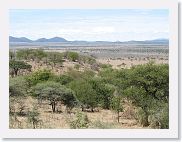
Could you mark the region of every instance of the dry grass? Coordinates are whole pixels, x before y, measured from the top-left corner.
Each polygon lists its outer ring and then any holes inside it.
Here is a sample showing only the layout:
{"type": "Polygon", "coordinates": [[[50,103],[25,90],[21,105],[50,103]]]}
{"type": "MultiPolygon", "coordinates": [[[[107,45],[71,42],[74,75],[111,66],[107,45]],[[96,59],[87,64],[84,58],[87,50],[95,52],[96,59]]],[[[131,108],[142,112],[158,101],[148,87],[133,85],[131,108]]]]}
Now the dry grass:
{"type": "MultiPolygon", "coordinates": [[[[74,119],[75,119],[76,115],[77,110],[81,111],[80,109],[76,108],[73,109],[71,113],[66,113],[65,106],[62,105],[57,107],[59,111],[60,112],[54,113],[53,114],[50,105],[49,106],[47,102],[45,102],[40,105],[38,103],[36,99],[29,97],[28,98],[24,100],[26,107],[25,112],[26,112],[33,109],[33,107],[38,107],[37,111],[39,112],[39,121],[36,127],[38,129],[69,129],[70,127],[69,122],[74,119]]],[[[119,124],[117,121],[117,114],[114,112],[110,110],[99,109],[99,111],[97,112],[82,112],[87,115],[90,122],[90,124],[92,124],[96,122],[100,122],[104,125],[106,124],[110,126],[108,127],[115,128],[123,128],[127,129],[142,128],[137,122],[136,118],[129,116],[132,115],[127,112],[128,108],[132,109],[134,112],[134,108],[129,105],[126,102],[124,106],[125,112],[121,113],[120,122],[119,124]]],[[[28,122],[27,116],[11,115],[10,118],[10,128],[15,129],[19,128],[26,129],[31,129],[33,128],[32,124],[28,122]]],[[[15,111],[18,111],[17,107],[15,111]]]]}
{"type": "Polygon", "coordinates": [[[111,58],[105,59],[97,59],[97,61],[103,64],[108,64],[112,65],[113,68],[118,69],[127,68],[131,68],[131,67],[136,65],[145,64],[151,61],[153,61],[157,64],[168,64],[168,59],[167,57],[163,58],[162,59],[158,57],[159,58],[155,57],[157,58],[149,57],[132,57],[134,58],[128,57],[122,57],[124,58],[116,59],[109,59],[111,58]]]}

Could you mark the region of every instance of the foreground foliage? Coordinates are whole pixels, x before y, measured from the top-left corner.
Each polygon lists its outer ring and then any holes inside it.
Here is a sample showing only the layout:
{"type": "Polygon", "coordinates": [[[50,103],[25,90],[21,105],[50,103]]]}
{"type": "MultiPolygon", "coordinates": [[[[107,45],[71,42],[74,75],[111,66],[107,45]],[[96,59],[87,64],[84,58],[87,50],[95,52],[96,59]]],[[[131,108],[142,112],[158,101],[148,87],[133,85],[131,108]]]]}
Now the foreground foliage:
{"type": "MultiPolygon", "coordinates": [[[[40,70],[32,72],[27,75],[18,76],[18,72],[21,70],[27,70],[32,68],[26,62],[18,60],[14,60],[14,54],[10,53],[10,67],[14,72],[12,78],[10,78],[10,85],[9,87],[10,97],[16,97],[25,96],[23,97],[31,96],[35,97],[39,102],[48,101],[47,105],[51,105],[52,112],[56,114],[58,105],[66,106],[67,113],[71,113],[73,108],[79,108],[83,111],[76,114],[77,119],[76,119],[69,123],[71,128],[88,128],[88,123],[87,117],[83,115],[84,111],[94,112],[103,109],[113,110],[116,114],[118,123],[120,123],[120,118],[123,111],[124,113],[124,101],[131,102],[133,106],[137,109],[135,117],[143,127],[162,128],[164,129],[169,128],[169,86],[169,66],[166,64],[157,65],[152,62],[144,65],[135,66],[130,69],[123,69],[119,70],[113,69],[108,65],[102,65],[101,69],[96,73],[92,70],[85,70],[81,72],[77,70],[71,69],[66,74],[57,75],[49,70],[40,70]]],[[[24,59],[41,60],[46,58],[46,63],[51,62],[55,66],[62,63],[64,58],[74,62],[88,62],[93,65],[95,64],[95,60],[81,56],[77,53],[72,52],[60,53],[45,53],[42,51],[35,53],[34,50],[28,51],[24,50],[17,53],[19,59],[24,59]]],[[[34,117],[37,118],[38,114],[31,113],[30,122],[33,123],[34,117]]],[[[95,125],[104,128],[98,121],[95,125]]]]}

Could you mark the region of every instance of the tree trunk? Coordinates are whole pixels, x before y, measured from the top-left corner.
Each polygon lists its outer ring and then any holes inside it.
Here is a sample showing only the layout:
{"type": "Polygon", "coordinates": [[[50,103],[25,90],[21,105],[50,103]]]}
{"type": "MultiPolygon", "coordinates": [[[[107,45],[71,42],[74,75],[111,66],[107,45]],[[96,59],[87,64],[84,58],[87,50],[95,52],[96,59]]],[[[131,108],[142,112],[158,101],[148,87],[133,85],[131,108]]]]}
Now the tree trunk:
{"type": "Polygon", "coordinates": [[[35,123],[33,120],[33,129],[35,129],[36,128],[35,123]]]}
{"type": "Polygon", "coordinates": [[[52,106],[52,110],[54,114],[55,111],[55,102],[52,102],[51,104],[52,106]]]}
{"type": "Polygon", "coordinates": [[[119,122],[119,110],[117,113],[118,117],[117,115],[118,119],[118,124],[119,122]]]}
{"type": "Polygon", "coordinates": [[[81,106],[82,110],[83,112],[84,110],[83,106],[82,108],[81,106]]]}
{"type": "Polygon", "coordinates": [[[18,69],[14,69],[14,73],[16,77],[18,74],[18,69]]]}
{"type": "Polygon", "coordinates": [[[149,116],[148,111],[144,109],[145,110],[143,110],[145,115],[144,116],[142,124],[144,127],[149,126],[148,117],[149,116]]]}
{"type": "Polygon", "coordinates": [[[94,108],[92,106],[91,111],[92,112],[94,112],[94,108]]]}

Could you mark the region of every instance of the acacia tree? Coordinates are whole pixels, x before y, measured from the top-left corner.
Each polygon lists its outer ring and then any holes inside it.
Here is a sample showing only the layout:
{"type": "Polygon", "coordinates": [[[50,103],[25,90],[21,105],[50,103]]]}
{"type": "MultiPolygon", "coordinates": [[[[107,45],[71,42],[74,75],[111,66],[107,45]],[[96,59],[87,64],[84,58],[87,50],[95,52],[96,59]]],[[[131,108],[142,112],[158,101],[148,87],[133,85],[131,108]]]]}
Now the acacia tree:
{"type": "Polygon", "coordinates": [[[61,53],[55,52],[47,52],[47,56],[48,62],[53,63],[53,67],[57,66],[55,65],[58,64],[62,65],[63,61],[62,57],[63,59],[63,55],[61,53]]]}
{"type": "Polygon", "coordinates": [[[70,60],[75,62],[75,61],[79,59],[79,54],[75,52],[67,52],[67,58],[70,60]]]}
{"type": "Polygon", "coordinates": [[[46,57],[46,54],[43,50],[39,49],[20,49],[22,50],[18,50],[16,53],[16,57],[19,59],[26,60],[33,60],[33,61],[37,59],[37,61],[41,60],[42,58],[46,57]]]}
{"type": "Polygon", "coordinates": [[[9,51],[9,59],[12,60],[15,58],[15,52],[11,51],[9,51]]]}
{"type": "Polygon", "coordinates": [[[15,76],[17,76],[19,71],[23,69],[30,70],[31,70],[32,66],[22,61],[10,60],[9,62],[9,66],[12,71],[11,73],[12,77],[15,76]]]}
{"type": "Polygon", "coordinates": [[[20,115],[24,115],[25,114],[24,112],[26,111],[24,111],[26,107],[26,105],[24,101],[24,100],[28,94],[29,89],[28,85],[26,81],[23,76],[17,76],[19,77],[10,78],[9,81],[9,99],[10,97],[9,104],[9,108],[10,114],[12,114],[16,115],[16,114],[20,115]]]}
{"type": "Polygon", "coordinates": [[[97,99],[99,103],[101,106],[102,107],[105,109],[110,109],[111,102],[113,95],[115,89],[113,85],[109,84],[105,84],[100,78],[94,78],[90,80],[90,84],[91,84],[93,89],[95,90],[97,95],[97,99]]]}
{"type": "Polygon", "coordinates": [[[60,75],[60,76],[56,78],[56,81],[62,84],[62,85],[66,85],[75,79],[72,79],[74,78],[68,75],[64,74],[62,74],[64,75],[60,75]]]}
{"type": "Polygon", "coordinates": [[[18,59],[25,60],[29,59],[29,56],[30,52],[29,54],[30,50],[28,49],[21,49],[17,51],[16,54],[16,58],[18,59]]]}
{"type": "Polygon", "coordinates": [[[35,86],[33,90],[34,90],[34,94],[40,98],[45,99],[50,101],[50,104],[52,108],[53,113],[56,112],[56,107],[58,102],[63,102],[67,107],[71,108],[73,107],[75,102],[76,102],[76,99],[75,99],[73,91],[58,83],[50,81],[46,81],[48,82],[39,83],[35,86]]]}
{"type": "Polygon", "coordinates": [[[31,110],[33,111],[28,111],[28,116],[27,114],[28,120],[28,122],[32,123],[33,129],[37,129],[36,128],[38,124],[41,120],[39,119],[39,115],[40,115],[36,108],[35,107],[31,110]]]}
{"type": "Polygon", "coordinates": [[[160,108],[160,103],[164,104],[164,103],[168,104],[169,96],[169,74],[168,65],[162,64],[164,65],[156,65],[152,63],[151,63],[144,65],[140,65],[136,67],[131,69],[132,70],[129,75],[126,89],[124,90],[124,94],[128,99],[132,100],[132,102],[135,106],[139,107],[143,110],[145,118],[143,125],[143,126],[147,126],[149,125],[148,118],[149,115],[151,110],[158,108],[160,108]]]}
{"type": "Polygon", "coordinates": [[[124,111],[123,110],[122,101],[121,95],[117,92],[119,91],[115,90],[114,95],[114,96],[111,101],[111,109],[115,111],[117,114],[117,118],[119,124],[120,112],[124,111]]]}
{"type": "Polygon", "coordinates": [[[75,94],[81,106],[82,110],[83,112],[85,108],[87,108],[91,109],[92,112],[94,112],[94,108],[98,105],[98,101],[96,92],[88,82],[84,80],[76,80],[78,81],[74,81],[70,83],[70,85],[71,89],[75,91],[75,94]]]}
{"type": "Polygon", "coordinates": [[[28,84],[30,87],[36,85],[38,83],[39,83],[50,80],[51,79],[55,76],[54,75],[50,70],[43,69],[45,70],[39,70],[32,73],[27,76],[26,77],[25,79],[27,80],[28,84]]]}
{"type": "Polygon", "coordinates": [[[28,85],[25,79],[23,78],[25,77],[19,76],[18,77],[12,78],[10,78],[9,83],[9,95],[12,97],[16,97],[21,96],[19,97],[25,96],[27,95],[28,85]]]}

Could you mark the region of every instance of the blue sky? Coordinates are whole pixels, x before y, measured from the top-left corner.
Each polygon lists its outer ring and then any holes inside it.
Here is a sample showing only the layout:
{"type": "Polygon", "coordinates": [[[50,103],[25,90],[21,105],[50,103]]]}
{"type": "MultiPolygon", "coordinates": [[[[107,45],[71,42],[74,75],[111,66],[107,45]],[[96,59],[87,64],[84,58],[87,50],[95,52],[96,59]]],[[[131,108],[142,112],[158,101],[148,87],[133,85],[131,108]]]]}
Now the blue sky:
{"type": "Polygon", "coordinates": [[[159,38],[169,38],[169,11],[166,9],[62,9],[58,10],[52,9],[28,10],[10,10],[10,35],[18,37],[25,37],[29,38],[33,40],[44,37],[49,38],[57,36],[62,37],[68,40],[76,40],[99,41],[117,41],[140,40],[147,40],[159,38]]]}

